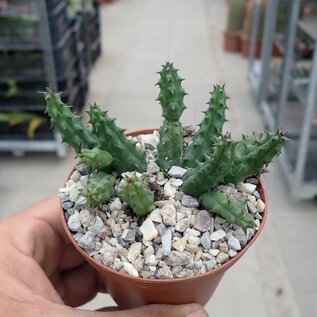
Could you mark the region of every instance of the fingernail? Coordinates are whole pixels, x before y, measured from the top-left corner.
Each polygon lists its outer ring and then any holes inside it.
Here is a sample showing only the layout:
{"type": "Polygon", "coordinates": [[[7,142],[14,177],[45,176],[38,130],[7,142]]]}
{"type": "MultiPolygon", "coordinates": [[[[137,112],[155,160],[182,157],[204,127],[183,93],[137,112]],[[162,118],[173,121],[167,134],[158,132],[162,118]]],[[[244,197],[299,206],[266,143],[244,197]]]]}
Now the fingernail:
{"type": "Polygon", "coordinates": [[[203,310],[198,310],[193,312],[192,312],[186,315],[186,317],[208,317],[208,314],[203,310]]]}

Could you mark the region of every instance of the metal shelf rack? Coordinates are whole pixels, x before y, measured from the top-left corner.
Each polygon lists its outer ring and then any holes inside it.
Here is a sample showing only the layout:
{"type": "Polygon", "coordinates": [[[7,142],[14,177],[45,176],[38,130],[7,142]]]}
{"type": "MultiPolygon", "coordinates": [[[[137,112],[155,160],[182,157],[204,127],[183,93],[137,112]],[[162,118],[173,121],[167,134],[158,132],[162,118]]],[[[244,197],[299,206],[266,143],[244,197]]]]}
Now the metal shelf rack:
{"type": "Polygon", "coordinates": [[[282,62],[282,69],[280,77],[279,93],[272,102],[270,94],[270,67],[273,58],[272,54],[273,44],[277,41],[275,32],[279,0],[268,0],[265,21],[261,60],[256,61],[254,57],[255,43],[257,36],[257,26],[259,19],[259,1],[256,1],[253,12],[253,23],[249,64],[248,77],[258,105],[262,113],[265,124],[268,129],[273,130],[282,127],[289,132],[288,136],[292,141],[287,144],[282,154],[279,158],[285,177],[290,188],[290,193],[293,199],[307,199],[317,196],[317,121],[315,117],[315,110],[317,102],[317,17],[306,20],[300,20],[300,6],[303,1],[299,0],[288,1],[290,5],[290,11],[285,39],[282,43],[284,55],[282,62]],[[295,49],[295,40],[298,29],[302,31],[314,41],[314,46],[309,79],[305,81],[291,81],[292,65],[299,59],[295,49]],[[290,96],[296,96],[295,100],[290,96]]]}
{"type": "MultiPolygon", "coordinates": [[[[62,92],[66,102],[75,105],[74,110],[80,112],[86,97],[88,86],[88,76],[93,64],[91,56],[93,54],[90,43],[92,41],[100,43],[99,9],[96,0],[90,1],[93,5],[93,10],[87,6],[88,1],[80,0],[82,4],[81,9],[76,11],[74,15],[67,19],[66,0],[22,0],[20,1],[7,1],[5,6],[0,6],[0,17],[8,18],[23,17],[30,17],[38,19],[36,27],[36,41],[23,42],[15,41],[11,42],[11,38],[5,37],[4,41],[0,42],[0,51],[6,54],[1,64],[6,67],[0,74],[0,86],[8,78],[13,78],[23,87],[13,101],[9,99],[0,99],[0,111],[6,112],[17,111],[24,111],[35,112],[42,115],[45,109],[45,102],[38,98],[37,92],[48,87],[53,87],[62,92]],[[31,70],[28,74],[23,68],[17,66],[11,70],[7,63],[20,64],[12,60],[11,51],[20,54],[21,51],[41,54],[35,58],[31,58],[26,67],[31,70]],[[98,28],[94,38],[89,37],[93,27],[98,28]],[[94,26],[88,22],[92,16],[95,21],[94,26]],[[17,6],[22,3],[22,11],[17,10],[17,6]],[[41,71],[34,73],[33,69],[41,71]]],[[[28,138],[18,129],[11,135],[4,130],[0,137],[0,152],[11,152],[16,156],[20,156],[27,152],[54,152],[60,157],[66,156],[66,146],[62,144],[60,134],[51,132],[46,121],[45,128],[39,130],[34,140],[28,138]]],[[[22,64],[25,65],[25,59],[22,64]]]]}

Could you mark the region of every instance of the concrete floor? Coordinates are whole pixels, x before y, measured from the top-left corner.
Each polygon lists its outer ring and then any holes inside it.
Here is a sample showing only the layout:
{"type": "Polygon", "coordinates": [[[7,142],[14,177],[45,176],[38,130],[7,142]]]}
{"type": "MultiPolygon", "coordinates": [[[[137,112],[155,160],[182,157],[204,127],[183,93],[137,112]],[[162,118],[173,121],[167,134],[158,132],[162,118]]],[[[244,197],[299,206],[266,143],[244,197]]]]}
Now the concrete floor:
{"type": "MultiPolygon", "coordinates": [[[[215,0],[117,0],[114,4],[104,6],[101,13],[102,23],[103,54],[95,66],[91,75],[89,102],[96,102],[108,110],[110,115],[118,118],[117,123],[128,130],[157,127],[161,124],[161,108],[155,100],[159,91],[154,85],[158,79],[157,72],[166,61],[172,61],[180,70],[180,75],[185,78],[184,87],[189,94],[184,101],[189,108],[183,113],[182,120],[185,124],[196,124],[200,122],[213,84],[226,84],[227,92],[231,98],[229,102],[228,120],[225,129],[232,132],[233,137],[239,138],[241,134],[264,129],[261,117],[255,105],[247,78],[247,61],[237,54],[228,54],[223,51],[222,38],[226,17],[226,8],[225,1],[215,0]]],[[[228,316],[289,317],[310,317],[317,316],[317,272],[315,266],[317,262],[316,242],[317,238],[317,204],[311,201],[297,202],[291,201],[277,161],[270,166],[270,173],[264,177],[268,191],[270,203],[270,212],[265,230],[256,243],[238,263],[228,271],[213,297],[205,307],[212,317],[228,316]]],[[[0,188],[2,207],[0,219],[57,192],[73,164],[74,153],[70,150],[66,159],[58,159],[52,155],[30,155],[20,158],[0,156],[0,188]]],[[[108,295],[100,295],[84,308],[93,309],[113,304],[108,295]]]]}

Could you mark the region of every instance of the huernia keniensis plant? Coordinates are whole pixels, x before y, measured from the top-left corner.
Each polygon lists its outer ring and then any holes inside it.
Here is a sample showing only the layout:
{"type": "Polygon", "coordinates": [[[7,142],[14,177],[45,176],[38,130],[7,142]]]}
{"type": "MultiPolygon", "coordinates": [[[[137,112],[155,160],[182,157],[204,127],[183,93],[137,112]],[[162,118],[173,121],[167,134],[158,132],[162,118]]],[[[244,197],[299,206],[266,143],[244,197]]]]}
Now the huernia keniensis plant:
{"type": "MultiPolygon", "coordinates": [[[[178,71],[172,64],[167,62],[159,73],[160,78],[157,84],[160,90],[158,100],[162,108],[163,123],[159,131],[156,162],[163,172],[167,172],[172,166],[181,166],[188,170],[182,178],[183,182],[180,190],[189,195],[199,198],[203,206],[212,212],[220,215],[229,222],[240,226],[245,229],[254,225],[253,220],[245,211],[245,206],[237,201],[228,199],[217,187],[222,184],[238,184],[248,177],[260,175],[264,167],[270,163],[275,156],[279,154],[287,139],[284,133],[280,131],[245,136],[239,141],[232,140],[230,134],[223,135],[223,126],[226,121],[225,112],[227,108],[227,97],[224,86],[216,85],[211,92],[204,118],[200,124],[191,144],[184,149],[183,142],[183,128],[180,121],[180,117],[185,109],[184,98],[187,95],[182,86],[183,79],[178,75],[178,71]]],[[[92,105],[87,112],[90,120],[88,124],[84,124],[81,117],[77,116],[71,112],[70,107],[64,104],[59,93],[48,90],[45,95],[47,106],[46,111],[51,118],[52,123],[61,135],[64,142],[72,146],[82,161],[91,166],[93,171],[88,183],[81,193],[87,198],[88,205],[95,207],[108,201],[116,194],[114,188],[116,178],[122,178],[123,183],[119,197],[132,209],[138,217],[150,213],[154,208],[154,195],[149,189],[146,178],[136,174],[146,172],[147,168],[145,153],[137,148],[136,143],[125,137],[125,130],[118,127],[113,119],[97,105],[92,105]],[[128,178],[126,172],[134,172],[128,178]]]]}

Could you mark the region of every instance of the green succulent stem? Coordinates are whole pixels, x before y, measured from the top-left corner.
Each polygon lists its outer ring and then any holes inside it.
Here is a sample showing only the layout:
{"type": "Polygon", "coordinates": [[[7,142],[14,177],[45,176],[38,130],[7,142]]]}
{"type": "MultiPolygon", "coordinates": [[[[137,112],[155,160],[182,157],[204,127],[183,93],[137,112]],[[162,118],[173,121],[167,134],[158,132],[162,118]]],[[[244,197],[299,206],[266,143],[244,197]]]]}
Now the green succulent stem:
{"type": "Polygon", "coordinates": [[[113,160],[113,158],[111,154],[98,148],[94,148],[92,149],[82,149],[80,154],[79,155],[80,159],[80,163],[85,163],[92,167],[95,170],[107,170],[111,164],[113,160]]]}
{"type": "Polygon", "coordinates": [[[51,90],[49,88],[45,94],[46,103],[47,103],[46,111],[49,115],[51,119],[52,124],[61,135],[63,142],[65,142],[72,146],[76,152],[76,153],[80,153],[82,148],[86,148],[91,149],[96,146],[98,142],[96,138],[92,135],[90,129],[86,126],[84,124],[81,117],[74,114],[70,109],[71,107],[67,105],[62,102],[60,93],[55,93],[51,90]]]}
{"type": "Polygon", "coordinates": [[[254,175],[260,176],[261,173],[264,166],[268,165],[276,155],[279,155],[283,146],[288,140],[284,133],[279,130],[275,132],[268,132],[265,134],[254,134],[248,137],[243,136],[243,140],[237,143],[233,152],[233,157],[232,164],[228,170],[227,174],[225,175],[224,182],[236,184],[242,181],[247,177],[254,175]]]}
{"type": "Polygon", "coordinates": [[[182,191],[186,194],[197,197],[206,192],[211,190],[223,182],[226,173],[231,166],[233,157],[233,153],[236,143],[231,141],[228,137],[224,137],[215,144],[213,152],[207,159],[204,163],[200,163],[194,168],[189,169],[184,176],[183,179],[182,191]]]}
{"type": "Polygon", "coordinates": [[[88,113],[90,118],[90,122],[92,126],[92,133],[95,138],[98,139],[101,149],[109,152],[113,158],[113,165],[115,169],[119,174],[128,171],[132,171],[145,172],[147,165],[144,152],[139,151],[136,147],[136,143],[128,140],[124,134],[125,130],[120,128],[115,124],[115,120],[109,117],[107,113],[103,111],[96,105],[90,107],[88,113]]]}
{"type": "Polygon", "coordinates": [[[208,192],[201,195],[200,198],[203,206],[211,212],[221,216],[222,218],[226,219],[229,223],[239,225],[245,232],[249,228],[256,227],[254,222],[253,217],[245,212],[245,205],[237,201],[228,199],[225,194],[218,190],[214,191],[208,192]]]}
{"type": "Polygon", "coordinates": [[[101,171],[97,173],[93,174],[89,177],[87,185],[83,189],[81,194],[87,199],[87,204],[92,207],[96,207],[102,204],[107,202],[114,196],[115,192],[114,187],[116,178],[113,176],[105,173],[101,171]]]}
{"type": "Polygon", "coordinates": [[[157,163],[162,169],[166,171],[174,165],[180,165],[183,146],[183,129],[179,120],[186,106],[184,104],[184,98],[186,94],[181,84],[183,79],[179,77],[177,69],[171,63],[167,62],[159,73],[160,75],[160,79],[157,84],[160,88],[160,92],[157,99],[160,103],[162,108],[162,115],[165,119],[161,128],[160,129],[160,140],[157,148],[158,150],[158,154],[157,163]]]}
{"type": "Polygon", "coordinates": [[[213,146],[222,133],[223,125],[226,121],[225,115],[225,111],[227,108],[226,102],[228,98],[224,90],[224,86],[216,85],[213,90],[210,94],[211,95],[210,99],[208,103],[209,107],[205,112],[205,116],[203,120],[200,125],[199,131],[194,135],[193,142],[185,149],[183,159],[183,165],[186,167],[193,167],[197,166],[198,162],[202,162],[206,160],[207,155],[211,153],[213,146]]]}
{"type": "Polygon", "coordinates": [[[167,171],[174,165],[180,165],[181,161],[182,150],[183,140],[183,131],[181,123],[177,121],[173,122],[169,122],[165,120],[162,125],[159,132],[160,137],[160,141],[157,146],[158,153],[157,160],[158,165],[165,171],[167,171]]]}
{"type": "Polygon", "coordinates": [[[127,203],[127,205],[133,209],[137,217],[139,217],[150,213],[155,208],[154,203],[154,193],[149,190],[148,183],[143,178],[133,175],[133,176],[125,178],[125,182],[122,189],[121,193],[121,197],[123,201],[127,203]]]}

